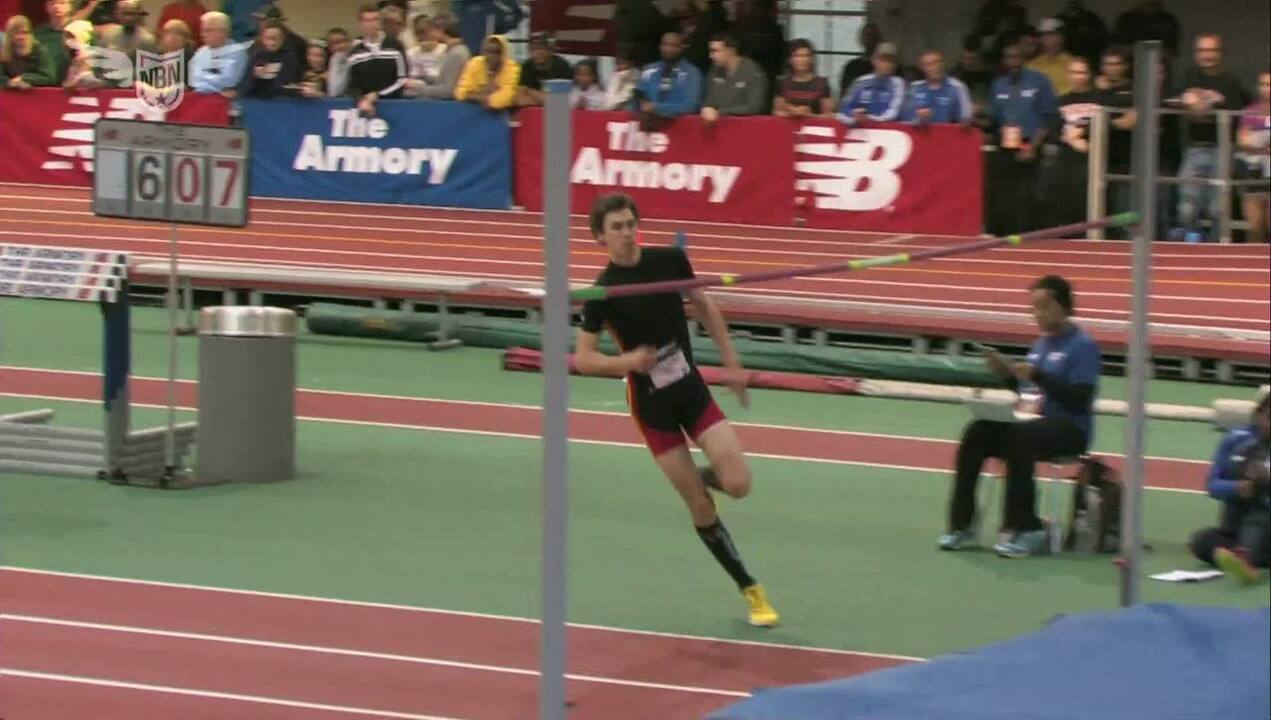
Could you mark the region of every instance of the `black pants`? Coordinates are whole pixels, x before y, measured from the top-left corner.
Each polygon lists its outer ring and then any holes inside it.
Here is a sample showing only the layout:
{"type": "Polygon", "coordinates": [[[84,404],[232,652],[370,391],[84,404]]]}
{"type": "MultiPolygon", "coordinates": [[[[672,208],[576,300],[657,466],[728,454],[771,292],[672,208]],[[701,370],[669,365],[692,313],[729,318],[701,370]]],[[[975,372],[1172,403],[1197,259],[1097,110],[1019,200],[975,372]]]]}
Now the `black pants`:
{"type": "Polygon", "coordinates": [[[1198,530],[1192,538],[1188,546],[1196,558],[1208,564],[1214,565],[1214,552],[1220,548],[1244,547],[1250,554],[1250,561],[1257,567],[1271,567],[1271,533],[1267,530],[1271,522],[1271,511],[1264,505],[1259,505],[1247,500],[1239,499],[1224,502],[1219,526],[1198,530]]]}
{"type": "Polygon", "coordinates": [[[976,508],[976,488],[984,462],[989,457],[1003,459],[1006,465],[1005,506],[1002,529],[1025,532],[1041,529],[1043,525],[1036,513],[1036,488],[1034,472],[1036,462],[1067,456],[1074,456],[1085,452],[1087,443],[1084,433],[1079,426],[1066,418],[1039,418],[1028,422],[1002,423],[978,420],[967,425],[957,452],[954,486],[949,511],[949,529],[959,531],[968,529],[974,519],[976,508]]]}
{"type": "Polygon", "coordinates": [[[1038,188],[1039,166],[1037,160],[1023,162],[1016,159],[1016,152],[999,149],[992,153],[988,165],[989,174],[987,181],[989,213],[989,233],[996,235],[1005,235],[1025,232],[1040,227],[1038,215],[1038,188]]]}
{"type": "Polygon", "coordinates": [[[1047,225],[1058,226],[1085,222],[1087,213],[1088,159],[1085,155],[1061,149],[1050,169],[1052,175],[1048,184],[1044,202],[1048,206],[1049,212],[1047,225]]]}

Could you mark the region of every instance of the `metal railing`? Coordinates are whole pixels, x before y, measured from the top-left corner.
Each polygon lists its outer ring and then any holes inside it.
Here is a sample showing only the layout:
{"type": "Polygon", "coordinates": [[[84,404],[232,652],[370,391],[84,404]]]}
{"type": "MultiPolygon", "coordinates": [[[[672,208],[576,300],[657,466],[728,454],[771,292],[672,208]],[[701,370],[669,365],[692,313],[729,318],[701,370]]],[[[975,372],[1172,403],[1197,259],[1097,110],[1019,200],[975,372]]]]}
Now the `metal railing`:
{"type": "MultiPolygon", "coordinates": [[[[1247,223],[1234,220],[1232,216],[1232,192],[1234,188],[1265,186],[1268,180],[1261,178],[1240,180],[1233,178],[1235,144],[1233,140],[1233,118],[1238,118],[1246,112],[1242,110],[1210,110],[1201,114],[1215,116],[1217,140],[1217,171],[1215,177],[1207,178],[1158,175],[1155,180],[1157,185],[1204,185],[1218,188],[1218,217],[1209,219],[1215,224],[1214,235],[1221,243],[1232,243],[1232,229],[1248,229],[1247,223]]],[[[1129,113],[1128,109],[1102,107],[1091,121],[1088,162],[1087,219],[1094,220],[1107,215],[1107,191],[1111,182],[1129,183],[1136,179],[1132,174],[1109,173],[1107,166],[1111,116],[1129,113]]],[[[1163,107],[1155,111],[1157,117],[1164,115],[1195,115],[1193,111],[1172,107],[1163,107]]],[[[1088,231],[1087,239],[1102,240],[1106,234],[1102,227],[1088,231]]],[[[1145,222],[1156,222],[1155,218],[1144,218],[1145,222]]]]}

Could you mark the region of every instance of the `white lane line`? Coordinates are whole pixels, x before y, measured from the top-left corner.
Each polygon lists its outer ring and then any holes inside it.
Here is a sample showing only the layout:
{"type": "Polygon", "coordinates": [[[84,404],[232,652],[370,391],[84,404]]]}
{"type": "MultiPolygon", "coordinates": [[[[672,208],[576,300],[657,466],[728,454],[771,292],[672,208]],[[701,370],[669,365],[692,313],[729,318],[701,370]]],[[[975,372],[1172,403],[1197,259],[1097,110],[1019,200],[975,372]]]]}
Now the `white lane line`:
{"type": "MultiPolygon", "coordinates": [[[[73,578],[86,580],[258,597],[273,599],[318,603],[328,605],[495,620],[518,623],[539,624],[539,619],[476,612],[402,605],[302,595],[167,582],[7,566],[0,566],[0,571],[23,574],[73,578]]],[[[569,627],[606,633],[655,637],[704,643],[755,647],[788,651],[897,660],[915,662],[924,658],[909,656],[757,641],[719,638],[576,623],[568,623],[569,627]]]]}
{"type": "Polygon", "coordinates": [[[249,703],[379,718],[392,718],[396,720],[462,720],[457,718],[354,707],[313,703],[274,697],[240,694],[171,686],[147,684],[81,676],[31,671],[15,668],[0,668],[0,676],[118,689],[249,703]]]}
{"type": "MultiPolygon", "coordinates": [[[[539,677],[541,672],[533,669],[449,660],[434,657],[385,653],[329,646],[301,644],[224,635],[184,632],[134,626],[87,622],[26,615],[0,614],[0,621],[52,626],[175,639],[325,655],[413,664],[527,677],[539,677]]],[[[566,674],[568,679],[580,682],[653,690],[735,697],[750,697],[749,693],[724,689],[640,681],[592,675],[566,674]]]]}

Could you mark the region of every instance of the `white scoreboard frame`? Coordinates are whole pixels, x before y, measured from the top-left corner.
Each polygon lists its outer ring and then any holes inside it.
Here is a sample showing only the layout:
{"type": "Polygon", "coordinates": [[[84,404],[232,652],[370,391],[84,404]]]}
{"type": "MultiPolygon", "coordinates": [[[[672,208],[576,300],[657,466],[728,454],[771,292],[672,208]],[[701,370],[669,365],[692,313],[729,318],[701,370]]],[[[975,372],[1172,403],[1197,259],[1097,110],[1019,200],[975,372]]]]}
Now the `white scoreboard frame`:
{"type": "Polygon", "coordinates": [[[242,227],[248,223],[250,187],[250,136],[245,128],[211,126],[103,118],[97,121],[94,130],[95,166],[93,185],[93,210],[96,215],[189,224],[242,227]]]}

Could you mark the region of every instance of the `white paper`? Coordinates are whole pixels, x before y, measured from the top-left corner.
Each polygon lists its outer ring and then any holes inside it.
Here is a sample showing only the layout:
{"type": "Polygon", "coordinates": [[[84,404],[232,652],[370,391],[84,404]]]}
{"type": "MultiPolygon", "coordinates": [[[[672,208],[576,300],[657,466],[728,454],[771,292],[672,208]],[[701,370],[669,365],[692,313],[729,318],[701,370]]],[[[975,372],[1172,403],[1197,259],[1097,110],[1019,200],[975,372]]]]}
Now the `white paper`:
{"type": "Polygon", "coordinates": [[[1218,570],[1189,571],[1185,570],[1177,570],[1169,572],[1154,575],[1150,575],[1151,579],[1169,582],[1200,582],[1215,579],[1223,576],[1223,572],[1218,570]]]}

